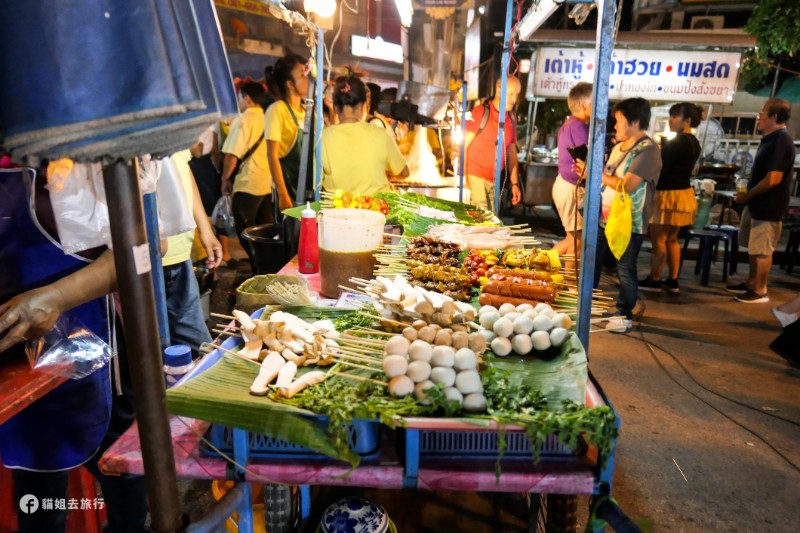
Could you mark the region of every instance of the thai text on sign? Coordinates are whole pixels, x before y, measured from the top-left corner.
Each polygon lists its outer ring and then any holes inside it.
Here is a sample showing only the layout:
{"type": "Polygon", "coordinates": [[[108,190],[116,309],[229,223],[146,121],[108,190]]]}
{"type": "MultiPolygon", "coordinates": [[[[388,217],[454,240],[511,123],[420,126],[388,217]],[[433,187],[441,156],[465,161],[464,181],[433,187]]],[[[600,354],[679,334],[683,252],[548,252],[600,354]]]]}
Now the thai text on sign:
{"type": "MultiPolygon", "coordinates": [[[[616,100],[635,97],[661,101],[686,101],[710,103],[729,103],[733,100],[741,57],[741,53],[669,50],[618,49],[612,55],[609,85],[609,99],[616,100]]],[[[571,87],[580,81],[594,82],[595,50],[588,48],[562,48],[544,47],[539,50],[536,66],[536,75],[534,90],[536,96],[565,98],[571,87]]]]}

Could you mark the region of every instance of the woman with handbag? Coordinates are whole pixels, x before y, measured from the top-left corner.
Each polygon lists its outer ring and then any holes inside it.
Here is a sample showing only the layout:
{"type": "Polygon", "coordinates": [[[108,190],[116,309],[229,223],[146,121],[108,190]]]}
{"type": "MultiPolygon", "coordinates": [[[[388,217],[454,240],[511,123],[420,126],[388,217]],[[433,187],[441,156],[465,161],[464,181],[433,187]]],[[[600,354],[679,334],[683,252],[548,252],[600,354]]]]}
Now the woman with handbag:
{"type": "MultiPolygon", "coordinates": [[[[656,144],[646,133],[651,115],[649,102],[641,98],[630,98],[617,103],[614,108],[616,142],[603,171],[603,204],[600,220],[601,230],[598,235],[594,285],[598,286],[601,269],[607,253],[612,252],[618,260],[617,269],[620,282],[620,289],[616,304],[619,317],[609,321],[605,329],[613,332],[625,333],[632,327],[633,311],[637,300],[638,286],[637,261],[643,239],[648,230],[649,217],[662,164],[660,152],[656,144]]],[[[582,174],[585,165],[581,162],[575,165],[582,174]]]]}

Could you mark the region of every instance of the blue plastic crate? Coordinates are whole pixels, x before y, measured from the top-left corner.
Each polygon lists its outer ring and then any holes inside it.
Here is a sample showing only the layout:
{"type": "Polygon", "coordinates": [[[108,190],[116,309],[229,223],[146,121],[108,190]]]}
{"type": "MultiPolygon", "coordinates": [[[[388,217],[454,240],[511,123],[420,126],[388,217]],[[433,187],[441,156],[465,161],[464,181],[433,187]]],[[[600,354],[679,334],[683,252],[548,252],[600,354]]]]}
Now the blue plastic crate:
{"type": "MultiPolygon", "coordinates": [[[[451,431],[421,430],[420,435],[420,458],[425,459],[442,459],[446,460],[473,459],[496,459],[499,454],[499,433],[495,431],[451,431]]],[[[503,459],[516,460],[532,460],[533,456],[530,443],[525,433],[507,431],[505,435],[506,441],[506,449],[503,455],[503,459]]],[[[538,451],[541,458],[572,458],[583,454],[583,448],[573,449],[560,443],[556,436],[552,435],[546,438],[538,451]]]]}
{"type": "MultiPolygon", "coordinates": [[[[248,433],[249,456],[255,458],[331,460],[331,458],[325,455],[297,444],[260,434],[248,433]]],[[[353,420],[350,445],[354,452],[360,455],[362,459],[369,459],[378,456],[380,452],[380,423],[372,420],[353,420]]],[[[212,424],[205,437],[214,446],[226,455],[233,456],[233,429],[222,425],[212,424]]],[[[221,456],[205,443],[201,445],[201,452],[207,456],[221,456]]]]}

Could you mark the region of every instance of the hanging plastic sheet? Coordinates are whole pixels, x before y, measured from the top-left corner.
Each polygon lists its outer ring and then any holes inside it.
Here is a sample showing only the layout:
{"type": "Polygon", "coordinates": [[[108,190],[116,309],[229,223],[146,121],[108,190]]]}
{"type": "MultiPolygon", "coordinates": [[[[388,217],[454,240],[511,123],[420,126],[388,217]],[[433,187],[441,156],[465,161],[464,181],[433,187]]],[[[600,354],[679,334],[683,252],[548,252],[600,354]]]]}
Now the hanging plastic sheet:
{"type": "Polygon", "coordinates": [[[222,118],[237,113],[236,99],[212,0],[144,0],[136,2],[98,2],[94,0],[75,0],[67,3],[54,0],[7,0],[0,3],[0,18],[10,22],[0,34],[0,67],[12,75],[0,77],[0,126],[5,146],[17,160],[23,156],[54,158],[67,157],[79,161],[89,161],[107,157],[126,158],[142,153],[169,154],[192,145],[205,128],[222,118]],[[31,36],[35,36],[35,46],[31,45],[31,36]]]}

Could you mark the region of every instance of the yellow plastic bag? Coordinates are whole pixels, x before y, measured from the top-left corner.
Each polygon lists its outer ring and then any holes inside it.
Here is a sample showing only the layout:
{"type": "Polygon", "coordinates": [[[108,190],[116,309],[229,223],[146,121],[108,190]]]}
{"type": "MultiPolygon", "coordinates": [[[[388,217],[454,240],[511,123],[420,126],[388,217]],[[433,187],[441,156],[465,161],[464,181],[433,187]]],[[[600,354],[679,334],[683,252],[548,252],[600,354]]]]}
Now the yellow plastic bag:
{"type": "Polygon", "coordinates": [[[632,202],[630,196],[625,192],[623,179],[618,182],[616,193],[612,202],[608,218],[605,229],[605,234],[611,251],[617,260],[621,259],[629,244],[632,232],[632,202]]]}

